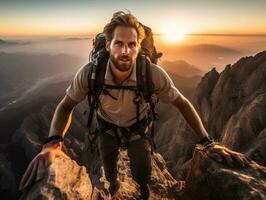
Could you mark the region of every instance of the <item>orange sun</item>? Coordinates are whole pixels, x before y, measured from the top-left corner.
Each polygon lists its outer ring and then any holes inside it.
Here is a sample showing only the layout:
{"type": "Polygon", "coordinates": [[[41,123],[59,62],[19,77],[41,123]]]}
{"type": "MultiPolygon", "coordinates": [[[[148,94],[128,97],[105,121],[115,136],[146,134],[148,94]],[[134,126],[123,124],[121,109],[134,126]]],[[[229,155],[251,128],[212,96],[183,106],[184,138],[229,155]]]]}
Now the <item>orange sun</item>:
{"type": "Polygon", "coordinates": [[[173,43],[181,41],[184,39],[186,34],[184,28],[182,26],[178,26],[178,24],[173,23],[171,24],[165,25],[164,31],[162,33],[164,39],[169,42],[173,43]]]}

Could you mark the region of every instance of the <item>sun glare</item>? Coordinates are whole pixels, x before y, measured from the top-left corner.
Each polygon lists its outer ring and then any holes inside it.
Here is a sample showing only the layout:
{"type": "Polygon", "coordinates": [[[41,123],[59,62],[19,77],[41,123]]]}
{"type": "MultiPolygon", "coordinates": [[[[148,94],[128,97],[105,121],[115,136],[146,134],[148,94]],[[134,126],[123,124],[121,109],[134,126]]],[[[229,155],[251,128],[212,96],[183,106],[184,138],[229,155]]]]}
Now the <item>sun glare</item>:
{"type": "Polygon", "coordinates": [[[165,25],[164,31],[162,33],[164,39],[169,42],[173,43],[180,42],[180,41],[184,40],[186,34],[184,28],[181,26],[180,26],[177,24],[172,23],[172,24],[165,25]]]}

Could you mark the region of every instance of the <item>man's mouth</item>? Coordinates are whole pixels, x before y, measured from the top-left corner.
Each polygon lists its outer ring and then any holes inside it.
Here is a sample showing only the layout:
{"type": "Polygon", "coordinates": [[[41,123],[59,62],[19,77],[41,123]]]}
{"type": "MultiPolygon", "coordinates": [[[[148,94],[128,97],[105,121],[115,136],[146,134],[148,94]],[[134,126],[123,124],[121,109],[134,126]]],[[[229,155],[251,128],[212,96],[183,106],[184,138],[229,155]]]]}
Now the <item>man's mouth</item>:
{"type": "Polygon", "coordinates": [[[118,59],[124,61],[129,61],[131,59],[127,56],[122,56],[118,59]]]}
{"type": "Polygon", "coordinates": [[[129,62],[131,60],[127,58],[122,58],[120,59],[119,60],[119,61],[124,62],[129,62]]]}

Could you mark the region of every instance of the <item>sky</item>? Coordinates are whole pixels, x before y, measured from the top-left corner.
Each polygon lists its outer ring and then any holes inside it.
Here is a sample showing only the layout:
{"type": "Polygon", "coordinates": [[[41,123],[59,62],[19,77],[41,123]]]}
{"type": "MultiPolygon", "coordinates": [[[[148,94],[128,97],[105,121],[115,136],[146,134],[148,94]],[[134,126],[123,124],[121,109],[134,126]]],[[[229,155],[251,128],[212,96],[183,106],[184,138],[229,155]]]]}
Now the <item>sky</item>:
{"type": "Polygon", "coordinates": [[[184,1],[174,0],[134,0],[130,1],[124,0],[57,0],[0,0],[0,36],[37,36],[70,35],[92,35],[98,32],[102,31],[104,25],[109,22],[114,12],[121,10],[129,10],[143,23],[151,27],[155,33],[161,34],[166,30],[172,29],[187,34],[266,34],[266,0],[218,0],[203,0],[199,1],[195,0],[188,0],[184,1]]]}

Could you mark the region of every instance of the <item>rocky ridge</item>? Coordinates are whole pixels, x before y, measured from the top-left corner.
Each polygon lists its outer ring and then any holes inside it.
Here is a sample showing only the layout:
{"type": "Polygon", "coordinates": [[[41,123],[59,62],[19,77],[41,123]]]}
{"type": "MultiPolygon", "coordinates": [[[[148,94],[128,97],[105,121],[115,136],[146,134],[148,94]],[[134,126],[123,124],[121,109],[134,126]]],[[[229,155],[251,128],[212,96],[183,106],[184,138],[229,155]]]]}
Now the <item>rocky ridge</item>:
{"type": "MultiPolygon", "coordinates": [[[[194,99],[194,105],[199,112],[209,132],[218,140],[227,146],[235,150],[241,151],[257,162],[252,162],[246,169],[241,169],[237,166],[230,168],[222,164],[217,163],[209,159],[201,149],[193,150],[198,139],[195,135],[185,123],[178,113],[174,114],[170,119],[166,117],[166,113],[163,113],[161,120],[156,127],[157,131],[155,138],[158,147],[157,151],[161,154],[166,161],[155,162],[153,173],[157,174],[156,183],[162,181],[162,188],[161,192],[157,193],[155,188],[161,188],[153,182],[157,187],[151,186],[152,195],[156,199],[157,194],[159,199],[205,199],[264,199],[266,191],[265,188],[265,167],[260,165],[265,165],[265,128],[266,124],[265,119],[265,100],[266,86],[265,82],[266,60],[266,52],[262,52],[257,55],[240,59],[237,63],[227,66],[224,71],[220,74],[214,69],[204,76],[197,88],[194,99]],[[186,180],[186,188],[179,193],[181,182],[175,180],[186,180]],[[165,175],[161,169],[168,169],[172,172],[165,175]],[[172,186],[162,180],[169,180],[172,186]]],[[[76,160],[79,165],[84,165],[86,168],[93,186],[97,186],[101,195],[106,198],[104,190],[105,185],[101,178],[100,161],[93,156],[90,156],[87,148],[85,123],[83,115],[84,105],[80,106],[75,113],[77,117],[70,129],[66,139],[64,150],[72,159],[76,160]]],[[[45,114],[41,119],[42,112],[31,118],[28,126],[24,123],[13,139],[26,150],[28,157],[31,158],[39,151],[41,141],[45,135],[40,136],[37,130],[41,129],[46,130],[55,105],[50,105],[43,108],[50,114],[45,114]]],[[[129,186],[133,182],[129,180],[118,194],[118,199],[123,199],[128,195],[129,199],[139,199],[137,186],[129,186]]],[[[124,166],[120,165],[121,170],[127,168],[124,161],[124,166]]],[[[95,194],[94,189],[91,194],[95,194]]],[[[73,161],[68,163],[72,165],[73,161]]]]}

